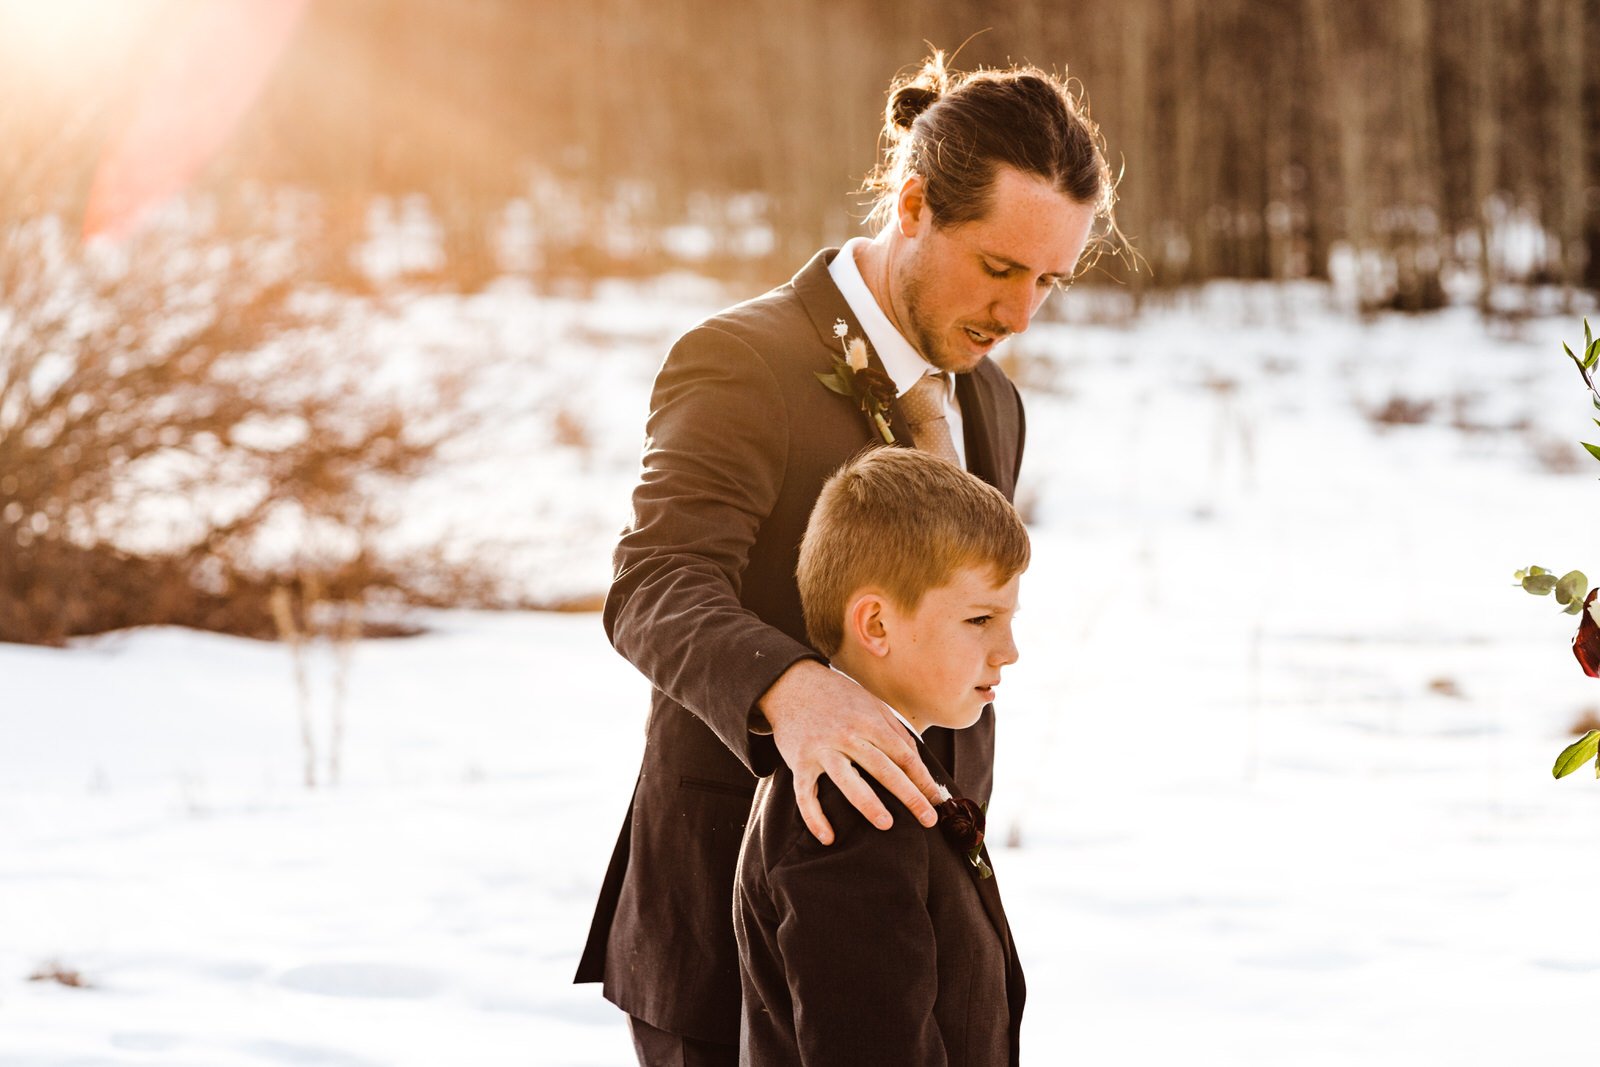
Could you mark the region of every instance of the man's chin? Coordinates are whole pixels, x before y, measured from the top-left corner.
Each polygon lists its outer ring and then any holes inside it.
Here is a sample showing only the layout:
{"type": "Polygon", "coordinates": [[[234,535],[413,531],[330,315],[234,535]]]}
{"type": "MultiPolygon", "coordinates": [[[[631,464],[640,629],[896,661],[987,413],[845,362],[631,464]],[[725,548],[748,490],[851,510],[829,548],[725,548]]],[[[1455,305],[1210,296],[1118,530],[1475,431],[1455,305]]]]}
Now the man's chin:
{"type": "Polygon", "coordinates": [[[965,341],[966,335],[962,332],[960,341],[942,346],[927,361],[939,370],[957,374],[970,373],[985,359],[997,351],[1003,339],[996,340],[980,349],[965,341]]]}

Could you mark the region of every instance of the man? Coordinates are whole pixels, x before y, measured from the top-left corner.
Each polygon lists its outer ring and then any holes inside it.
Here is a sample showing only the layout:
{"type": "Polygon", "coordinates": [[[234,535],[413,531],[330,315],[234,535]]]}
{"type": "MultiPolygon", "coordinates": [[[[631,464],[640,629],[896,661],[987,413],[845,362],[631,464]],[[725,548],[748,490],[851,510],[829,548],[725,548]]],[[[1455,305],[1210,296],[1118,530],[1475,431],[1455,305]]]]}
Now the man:
{"type": "MultiPolygon", "coordinates": [[[[920,72],[892,88],[887,114],[888,159],[866,186],[877,194],[877,236],[821,252],[786,285],[707,320],[677,342],[656,379],[633,518],[619,544],[604,620],[612,642],[655,686],[641,774],[599,900],[576,981],[604,981],[604,995],[626,1011],[641,1064],[735,1064],[741,993],[731,916],[734,867],[756,780],[782,762],[791,769],[800,815],[822,845],[834,839],[816,799],[822,774],[880,830],[894,818],[862,773],[882,784],[922,824],[932,826],[939,787],[885,705],[836,672],[808,645],[794,574],[798,549],[811,507],[827,477],[862,449],[890,442],[941,454],[1013,497],[1023,448],[1023,412],[1016,390],[987,355],[1007,336],[1025,330],[1049,291],[1071,279],[1096,219],[1110,219],[1112,185],[1095,129],[1056,79],[1032,68],[953,75],[936,52],[920,72]],[[854,338],[867,341],[871,369],[892,379],[894,396],[878,413],[874,401],[839,395],[821,383],[854,338]]],[[[977,724],[958,734],[931,728],[925,742],[969,797],[985,803],[992,785],[993,715],[987,708],[977,724]]]]}

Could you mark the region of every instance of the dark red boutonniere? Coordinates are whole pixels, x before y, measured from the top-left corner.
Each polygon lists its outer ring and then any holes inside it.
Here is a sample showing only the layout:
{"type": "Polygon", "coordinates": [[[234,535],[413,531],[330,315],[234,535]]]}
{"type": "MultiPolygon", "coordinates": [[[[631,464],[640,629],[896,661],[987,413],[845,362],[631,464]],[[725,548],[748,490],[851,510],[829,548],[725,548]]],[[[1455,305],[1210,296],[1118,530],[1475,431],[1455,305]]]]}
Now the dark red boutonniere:
{"type": "Polygon", "coordinates": [[[965,854],[968,861],[983,879],[993,877],[992,869],[985,861],[982,854],[986,816],[984,808],[970,799],[952,795],[944,789],[944,799],[935,805],[939,827],[948,841],[965,854]]]}
{"type": "Polygon", "coordinates": [[[855,400],[886,444],[895,444],[895,438],[888,421],[890,406],[897,394],[895,383],[884,371],[870,366],[865,342],[862,338],[846,339],[849,326],[841,319],[835,322],[834,332],[841,342],[843,356],[832,357],[833,370],[832,374],[814,373],[821,383],[834,392],[855,400]]]}

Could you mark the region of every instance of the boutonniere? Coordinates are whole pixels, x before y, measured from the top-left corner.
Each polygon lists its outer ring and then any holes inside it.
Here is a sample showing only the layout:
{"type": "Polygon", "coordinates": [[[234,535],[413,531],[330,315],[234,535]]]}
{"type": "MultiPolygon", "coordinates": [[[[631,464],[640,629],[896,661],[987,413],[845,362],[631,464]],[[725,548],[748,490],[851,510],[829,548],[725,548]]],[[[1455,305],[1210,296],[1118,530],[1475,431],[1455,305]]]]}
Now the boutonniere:
{"type": "Polygon", "coordinates": [[[840,318],[834,325],[834,334],[840,340],[843,356],[832,356],[833,370],[832,374],[814,373],[821,383],[834,392],[853,399],[867,416],[886,444],[895,444],[895,438],[888,421],[888,412],[897,392],[894,382],[885,372],[869,365],[866,344],[862,338],[846,339],[848,325],[840,318]]]}
{"type": "Polygon", "coordinates": [[[965,854],[968,861],[983,879],[993,877],[993,871],[982,855],[986,814],[983,807],[968,798],[953,795],[941,786],[942,801],[935,805],[939,827],[948,841],[965,854]]]}

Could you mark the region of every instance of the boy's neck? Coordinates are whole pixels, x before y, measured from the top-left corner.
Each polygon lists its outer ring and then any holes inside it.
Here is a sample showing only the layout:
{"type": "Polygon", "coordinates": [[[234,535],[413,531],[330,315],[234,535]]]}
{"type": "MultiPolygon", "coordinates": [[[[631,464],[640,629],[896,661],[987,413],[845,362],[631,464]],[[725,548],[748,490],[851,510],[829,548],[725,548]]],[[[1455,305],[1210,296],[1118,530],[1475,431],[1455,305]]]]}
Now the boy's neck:
{"type": "Polygon", "coordinates": [[[859,684],[869,693],[890,707],[919,738],[930,724],[919,721],[905,709],[897,706],[892,698],[890,687],[884,685],[879,672],[881,661],[871,655],[846,647],[839,650],[830,658],[833,666],[859,684]]]}

